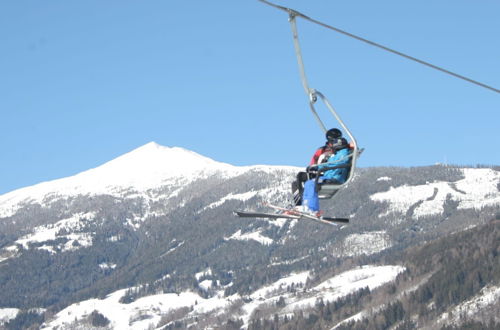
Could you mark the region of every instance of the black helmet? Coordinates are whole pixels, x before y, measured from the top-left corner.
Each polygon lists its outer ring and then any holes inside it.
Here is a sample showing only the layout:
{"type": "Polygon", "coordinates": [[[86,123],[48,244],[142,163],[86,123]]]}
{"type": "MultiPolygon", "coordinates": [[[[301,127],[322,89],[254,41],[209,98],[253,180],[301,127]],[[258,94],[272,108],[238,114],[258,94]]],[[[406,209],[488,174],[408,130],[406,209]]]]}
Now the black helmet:
{"type": "Polygon", "coordinates": [[[337,139],[341,137],[342,137],[342,133],[339,129],[335,128],[332,128],[326,132],[326,138],[329,142],[330,141],[334,139],[337,139]]]}

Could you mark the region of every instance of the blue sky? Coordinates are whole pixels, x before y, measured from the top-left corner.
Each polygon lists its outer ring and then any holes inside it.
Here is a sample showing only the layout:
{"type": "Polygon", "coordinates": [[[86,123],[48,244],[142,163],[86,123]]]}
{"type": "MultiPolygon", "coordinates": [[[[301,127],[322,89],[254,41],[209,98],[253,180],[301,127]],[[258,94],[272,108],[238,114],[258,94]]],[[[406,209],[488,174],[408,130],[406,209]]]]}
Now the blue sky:
{"type": "MultiPolygon", "coordinates": [[[[44,181],[65,177],[92,168],[151,141],[167,146],[179,146],[220,161],[238,165],[263,164],[305,166],[314,150],[324,143],[323,135],[309,110],[298,72],[287,15],[256,0],[187,1],[96,1],[49,1],[0,1],[0,156],[0,194],[44,181]]],[[[444,162],[461,165],[500,165],[500,134],[500,94],[484,89],[351,39],[298,18],[298,27],[309,84],[327,96],[366,151],[359,162],[359,166],[421,166],[444,162]]],[[[345,1],[318,0],[308,1],[277,1],[323,22],[500,89],[500,19],[500,2],[495,0],[345,1]]],[[[336,126],[335,121],[320,107],[327,125],[336,126]]]]}

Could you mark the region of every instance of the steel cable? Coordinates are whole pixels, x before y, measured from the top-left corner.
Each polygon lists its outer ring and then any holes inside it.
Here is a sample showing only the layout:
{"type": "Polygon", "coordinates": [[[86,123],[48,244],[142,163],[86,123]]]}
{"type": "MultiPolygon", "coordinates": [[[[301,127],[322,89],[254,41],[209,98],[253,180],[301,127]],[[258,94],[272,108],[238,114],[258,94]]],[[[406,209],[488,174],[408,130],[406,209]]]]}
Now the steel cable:
{"type": "Polygon", "coordinates": [[[337,28],[324,23],[309,17],[295,10],[286,7],[280,6],[265,0],[257,0],[278,9],[288,12],[292,16],[300,17],[313,23],[334,31],[363,42],[381,49],[392,53],[405,58],[455,77],[477,85],[484,88],[491,90],[497,93],[500,93],[499,89],[493,87],[464,76],[427,62],[414,57],[395,50],[380,44],[361,37],[337,28]]]}

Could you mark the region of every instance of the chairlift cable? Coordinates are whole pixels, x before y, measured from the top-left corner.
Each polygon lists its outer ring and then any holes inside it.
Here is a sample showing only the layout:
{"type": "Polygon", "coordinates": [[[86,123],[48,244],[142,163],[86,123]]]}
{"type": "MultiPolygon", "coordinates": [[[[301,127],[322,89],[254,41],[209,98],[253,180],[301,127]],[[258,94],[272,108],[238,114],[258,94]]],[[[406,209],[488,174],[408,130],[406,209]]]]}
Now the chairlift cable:
{"type": "Polygon", "coordinates": [[[257,0],[278,9],[285,11],[289,13],[290,17],[300,17],[313,23],[334,31],[363,42],[394,54],[405,58],[455,77],[477,85],[484,88],[491,90],[500,94],[500,90],[488,85],[456,73],[422,60],[395,50],[380,44],[361,37],[324,23],[307,16],[293,9],[274,4],[266,0],[257,0]]]}

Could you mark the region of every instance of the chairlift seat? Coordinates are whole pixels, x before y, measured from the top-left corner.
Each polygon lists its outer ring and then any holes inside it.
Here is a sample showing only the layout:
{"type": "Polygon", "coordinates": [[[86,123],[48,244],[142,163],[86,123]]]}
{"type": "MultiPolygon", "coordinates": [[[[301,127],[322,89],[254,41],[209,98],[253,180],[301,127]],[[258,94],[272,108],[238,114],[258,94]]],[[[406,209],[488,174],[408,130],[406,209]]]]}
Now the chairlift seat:
{"type": "MultiPolygon", "coordinates": [[[[333,197],[341,188],[345,186],[349,183],[353,176],[352,169],[354,151],[353,149],[349,156],[349,163],[335,166],[326,167],[318,171],[313,170],[308,172],[308,176],[316,178],[316,188],[318,191],[318,195],[319,199],[329,199],[333,197]],[[319,180],[322,174],[323,173],[329,170],[337,169],[340,168],[347,168],[346,182],[342,183],[336,182],[332,182],[329,180],[322,182],[319,180]]],[[[363,150],[363,149],[356,151],[357,156],[359,156],[363,150]]]]}

